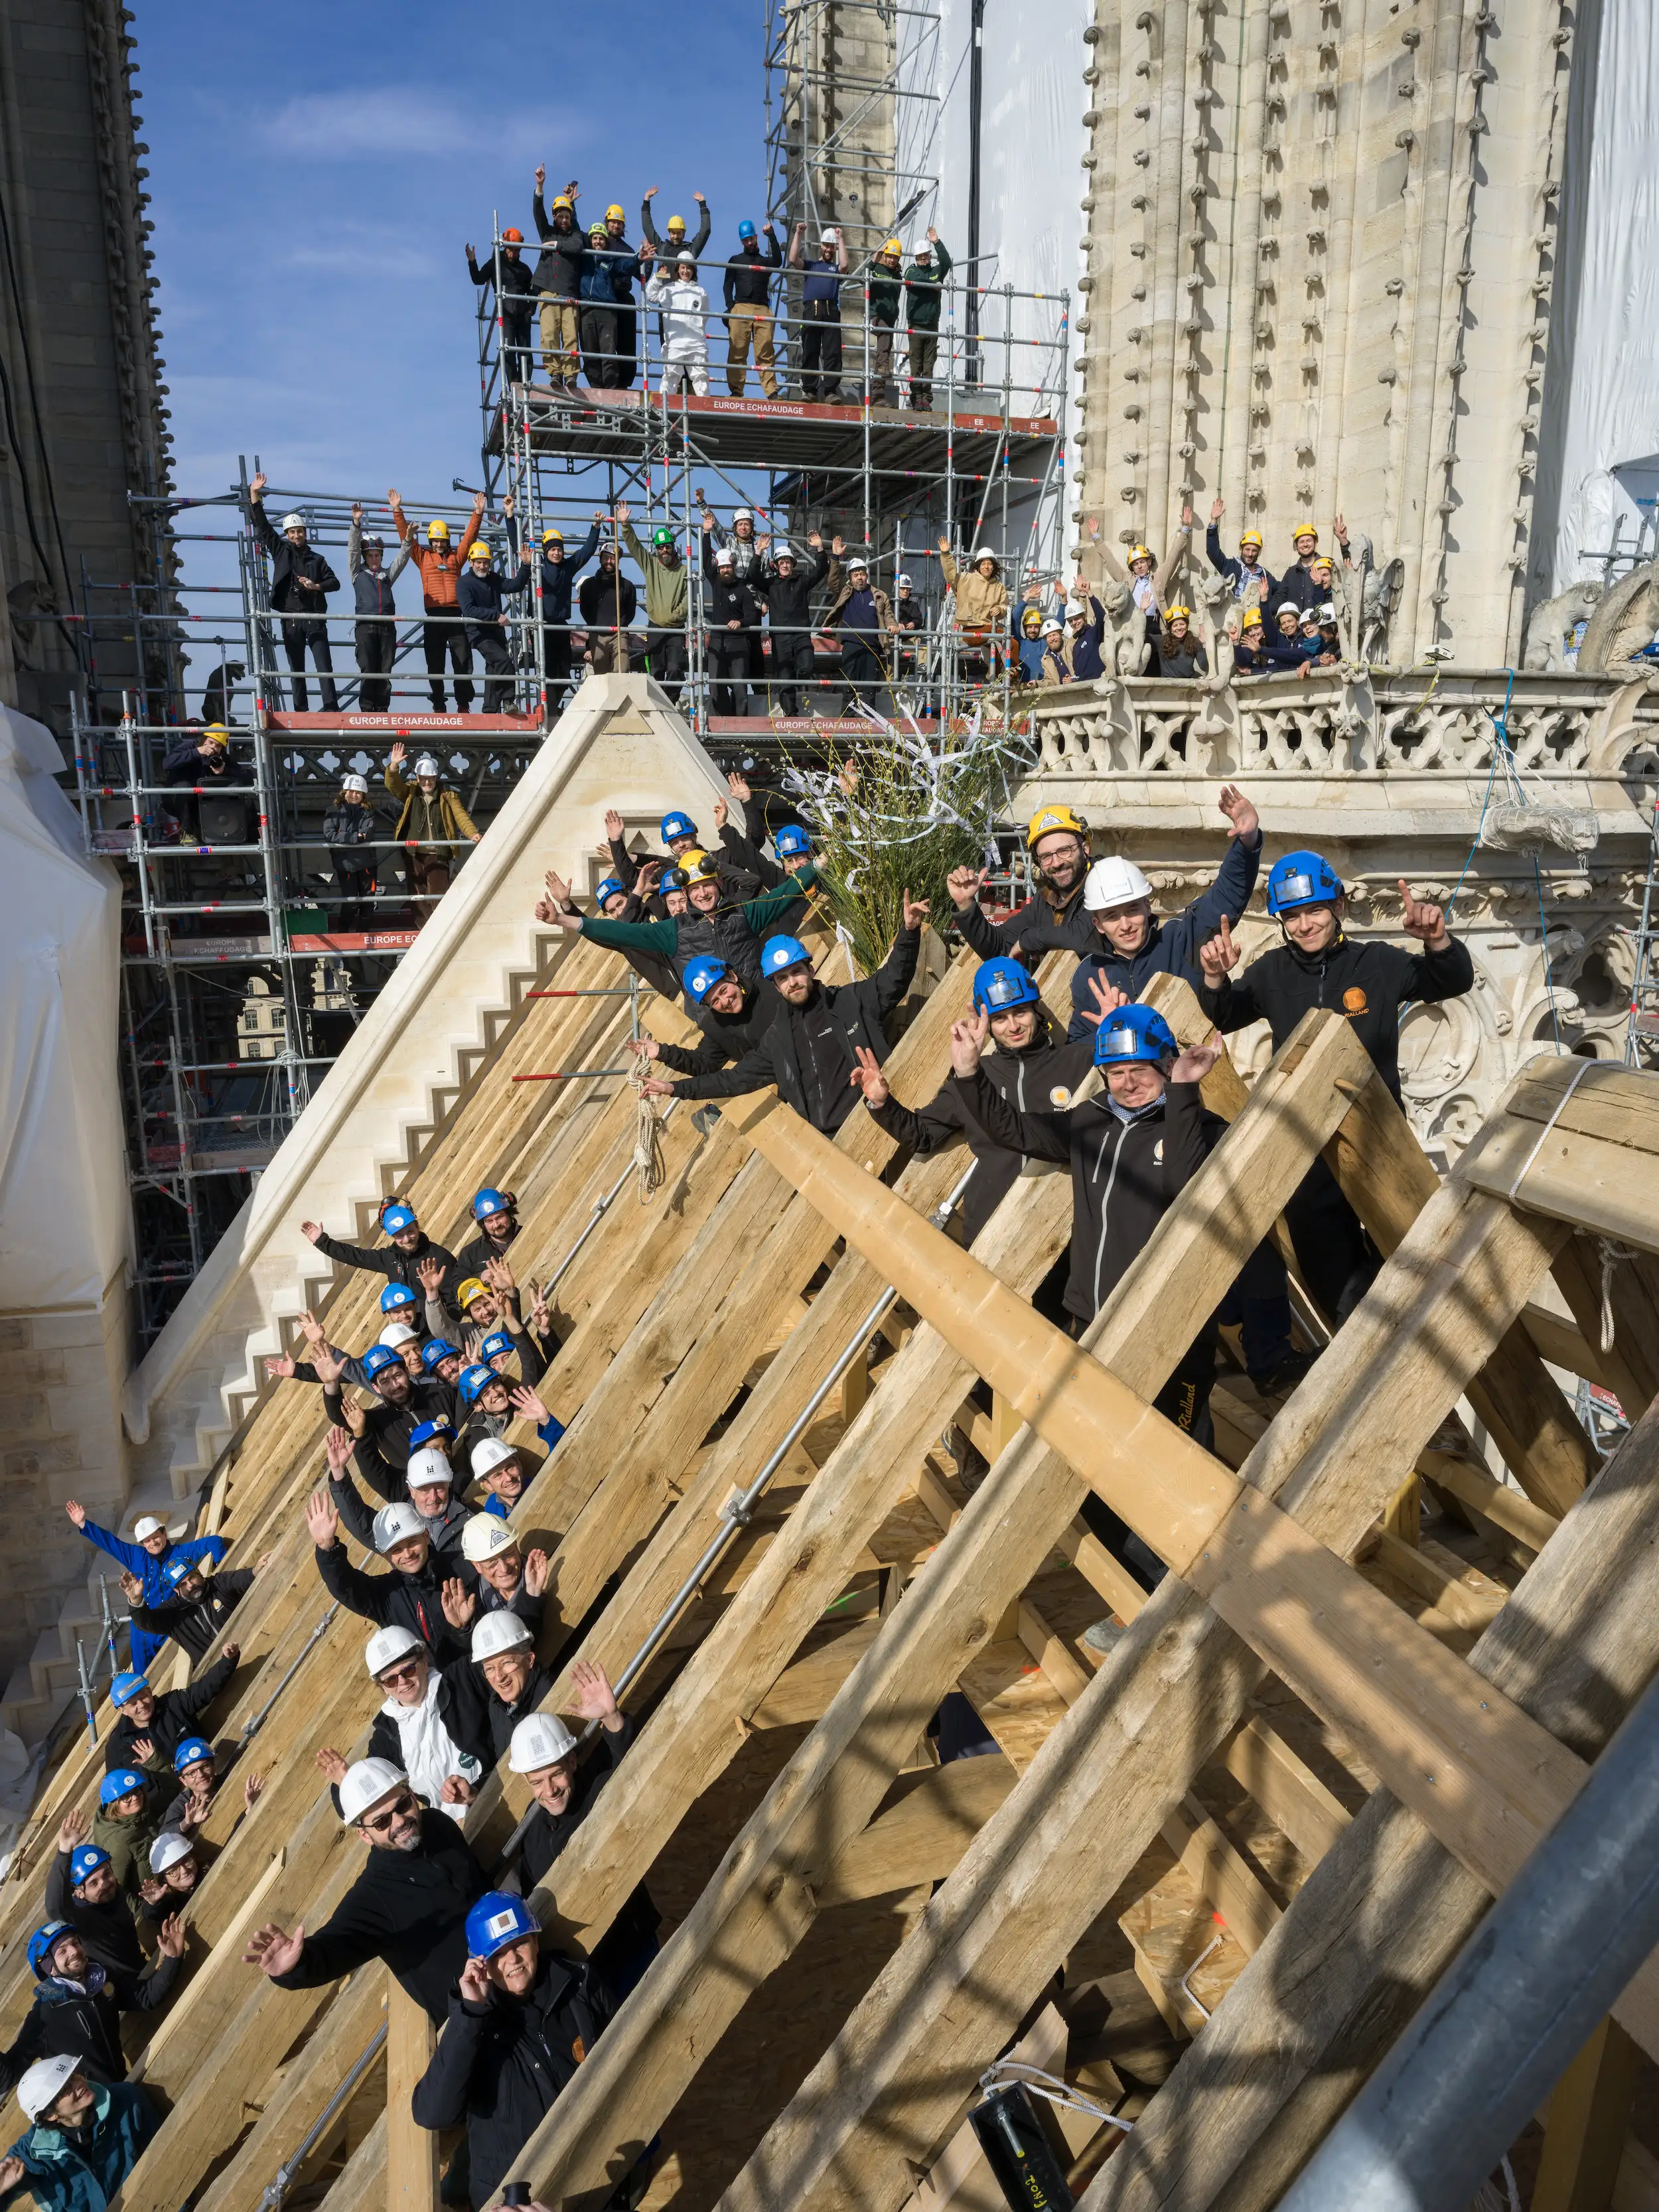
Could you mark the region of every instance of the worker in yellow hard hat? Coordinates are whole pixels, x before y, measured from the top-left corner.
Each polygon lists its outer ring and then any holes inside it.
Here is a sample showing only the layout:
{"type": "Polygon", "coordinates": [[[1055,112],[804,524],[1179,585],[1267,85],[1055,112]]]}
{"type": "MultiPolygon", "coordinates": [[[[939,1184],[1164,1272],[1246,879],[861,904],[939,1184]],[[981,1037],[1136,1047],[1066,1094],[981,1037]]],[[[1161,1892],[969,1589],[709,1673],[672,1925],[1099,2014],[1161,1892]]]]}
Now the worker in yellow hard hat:
{"type": "Polygon", "coordinates": [[[897,404],[898,395],[893,372],[894,338],[902,294],[903,244],[900,239],[890,235],[872,256],[866,267],[866,280],[871,338],[867,392],[871,404],[880,405],[897,404]]]}
{"type": "Polygon", "coordinates": [[[772,399],[781,396],[775,367],[770,290],[771,273],[781,266],[781,249],[769,218],[763,222],[758,236],[754,221],[745,218],[738,225],[738,249],[727,260],[724,281],[724,301],[728,342],[727,368],[728,391],[740,398],[745,390],[747,357],[751,341],[763,395],[772,399]]]}
{"type": "Polygon", "coordinates": [[[487,672],[483,702],[486,714],[504,711],[514,679],[514,662],[506,634],[505,599],[522,593],[531,582],[532,570],[528,558],[520,557],[514,495],[508,493],[502,502],[506,530],[516,573],[509,579],[495,573],[492,549],[485,540],[477,538],[467,549],[467,571],[458,580],[458,605],[465,620],[467,641],[478,653],[487,672]]]}
{"type": "Polygon", "coordinates": [[[590,389],[624,389],[631,386],[637,371],[637,330],[634,287],[650,276],[652,256],[636,251],[626,239],[624,213],[619,204],[611,204],[603,220],[590,223],[581,276],[581,341],[585,374],[590,389]]]}
{"type": "Polygon", "coordinates": [[[454,692],[459,713],[471,712],[474,696],[473,685],[461,678],[471,674],[471,660],[464,624],[457,604],[457,581],[465,567],[464,550],[477,538],[484,507],[483,493],[475,494],[472,513],[456,543],[447,521],[434,517],[427,526],[424,544],[418,543],[395,487],[386,494],[400,542],[410,549],[410,556],[421,573],[425,617],[422,640],[434,713],[446,713],[445,672],[447,659],[455,672],[454,692]]]}
{"type": "Polygon", "coordinates": [[[544,203],[545,168],[539,165],[536,172],[532,212],[543,247],[532,277],[539,294],[543,368],[553,388],[574,394],[577,391],[583,263],[589,246],[575,221],[575,180],[553,200],[550,216],[544,203]]]}
{"type": "Polygon", "coordinates": [[[967,866],[957,870],[947,879],[958,931],[981,960],[1009,956],[1018,944],[1023,928],[1037,912],[1061,924],[1079,910],[1091,859],[1088,822],[1067,804],[1042,805],[1030,819],[1025,842],[1027,854],[1037,873],[1037,899],[1021,906],[1003,921],[994,922],[980,906],[980,894],[986,879],[985,872],[967,866]]]}
{"type": "MultiPolygon", "coordinates": [[[[653,250],[659,269],[665,270],[672,277],[675,273],[678,254],[688,251],[695,263],[699,260],[711,234],[712,217],[704,195],[698,191],[692,196],[700,211],[697,228],[688,242],[685,218],[677,214],[668,217],[665,237],[659,234],[653,222],[651,204],[659,189],[653,185],[643,195],[641,214],[643,240],[653,250]]],[[[659,356],[667,337],[661,311],[657,314],[657,337],[659,356]]]]}
{"type": "Polygon", "coordinates": [[[1263,538],[1260,531],[1251,529],[1241,533],[1237,557],[1228,556],[1223,553],[1218,525],[1224,513],[1224,501],[1218,496],[1212,503],[1206,535],[1206,553],[1212,568],[1228,579],[1234,601],[1243,607],[1261,607],[1273,604],[1280,594],[1280,586],[1262,564],[1263,538]]]}
{"type": "Polygon", "coordinates": [[[1165,679],[1188,679],[1208,672],[1207,649],[1191,630],[1191,608],[1177,601],[1165,608],[1163,627],[1157,642],[1155,660],[1151,672],[1165,679]]]}

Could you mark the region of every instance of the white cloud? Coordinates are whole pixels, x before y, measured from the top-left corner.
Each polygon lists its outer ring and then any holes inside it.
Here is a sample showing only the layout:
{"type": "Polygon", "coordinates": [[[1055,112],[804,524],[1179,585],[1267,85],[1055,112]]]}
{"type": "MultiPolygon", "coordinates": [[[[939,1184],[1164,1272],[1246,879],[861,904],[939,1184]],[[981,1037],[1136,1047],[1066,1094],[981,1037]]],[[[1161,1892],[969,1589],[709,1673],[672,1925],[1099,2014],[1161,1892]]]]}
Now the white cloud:
{"type": "Polygon", "coordinates": [[[485,127],[467,102],[411,86],[307,93],[291,99],[261,121],[262,134],[276,150],[315,160],[353,161],[366,158],[405,157],[416,165],[439,152],[449,161],[478,145],[481,132],[493,149],[517,156],[543,144],[568,143],[571,126],[568,118],[493,116],[485,127]]]}

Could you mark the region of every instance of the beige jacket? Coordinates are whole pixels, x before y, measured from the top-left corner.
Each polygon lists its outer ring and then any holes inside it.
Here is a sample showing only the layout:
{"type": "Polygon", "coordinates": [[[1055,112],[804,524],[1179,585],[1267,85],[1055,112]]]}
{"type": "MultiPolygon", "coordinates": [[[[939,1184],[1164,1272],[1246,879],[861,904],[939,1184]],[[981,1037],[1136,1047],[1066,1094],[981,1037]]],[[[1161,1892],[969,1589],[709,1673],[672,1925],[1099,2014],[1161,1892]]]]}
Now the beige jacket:
{"type": "Polygon", "coordinates": [[[949,552],[940,555],[945,581],[955,596],[958,627],[969,630],[1006,630],[1009,602],[1007,588],[1000,574],[987,580],[975,568],[964,571],[949,552]]]}

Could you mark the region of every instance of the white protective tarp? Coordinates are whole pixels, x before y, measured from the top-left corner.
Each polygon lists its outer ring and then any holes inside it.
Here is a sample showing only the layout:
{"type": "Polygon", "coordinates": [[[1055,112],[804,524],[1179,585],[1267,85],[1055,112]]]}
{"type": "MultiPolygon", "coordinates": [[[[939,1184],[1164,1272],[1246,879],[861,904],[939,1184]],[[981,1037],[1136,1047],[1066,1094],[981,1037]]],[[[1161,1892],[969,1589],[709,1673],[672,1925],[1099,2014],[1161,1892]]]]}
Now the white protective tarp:
{"type": "MultiPolygon", "coordinates": [[[[1659,162],[1654,140],[1656,104],[1659,102],[1659,8],[1653,0],[1601,0],[1599,38],[1589,10],[1572,64],[1578,74],[1568,133],[1557,288],[1565,289],[1569,327],[1553,333],[1552,375],[1565,375],[1565,389],[1550,394],[1552,429],[1540,458],[1540,503],[1557,518],[1553,543],[1540,550],[1548,560],[1544,597],[1604,572],[1597,556],[1613,547],[1615,527],[1626,555],[1634,548],[1646,501],[1659,494],[1659,162]]],[[[1646,556],[1656,551],[1650,524],[1646,556]]]]}
{"type": "Polygon", "coordinates": [[[0,1310],[28,1312],[98,1306],[131,1249],[118,1064],[119,998],[119,884],[113,868],[83,854],[79,814],[52,778],[64,766],[58,742],[42,725],[0,706],[0,881],[5,887],[5,957],[0,963],[0,1310]]]}

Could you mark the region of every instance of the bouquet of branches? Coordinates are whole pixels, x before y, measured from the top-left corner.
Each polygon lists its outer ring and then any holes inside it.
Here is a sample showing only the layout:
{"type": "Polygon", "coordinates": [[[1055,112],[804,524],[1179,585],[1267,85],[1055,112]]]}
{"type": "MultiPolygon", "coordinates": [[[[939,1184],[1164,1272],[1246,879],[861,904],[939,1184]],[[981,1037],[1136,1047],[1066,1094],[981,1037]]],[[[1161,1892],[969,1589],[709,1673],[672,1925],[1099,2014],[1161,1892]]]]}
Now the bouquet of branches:
{"type": "Polygon", "coordinates": [[[1030,766],[1030,739],[1022,732],[983,727],[978,714],[966,727],[941,727],[929,738],[909,717],[902,727],[865,708],[872,738],[854,759],[826,759],[821,766],[793,765],[786,772],[785,785],[811,828],[821,885],[860,972],[868,974],[881,963],[900,925],[904,896],[927,900],[941,919],[950,908],[945,879],[955,867],[995,863],[994,824],[1011,811],[1013,793],[1030,766]]]}

